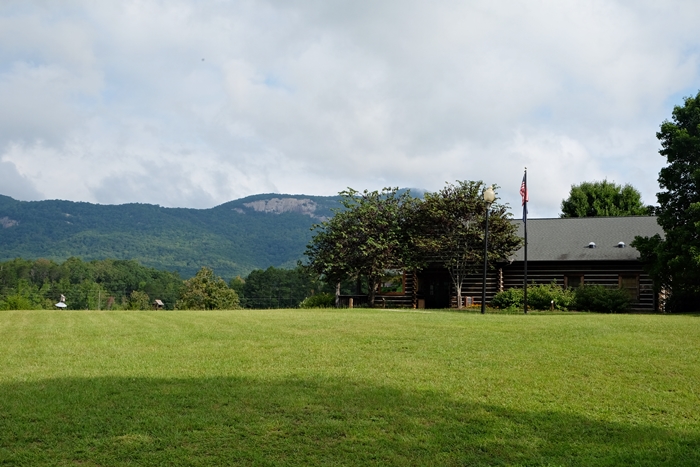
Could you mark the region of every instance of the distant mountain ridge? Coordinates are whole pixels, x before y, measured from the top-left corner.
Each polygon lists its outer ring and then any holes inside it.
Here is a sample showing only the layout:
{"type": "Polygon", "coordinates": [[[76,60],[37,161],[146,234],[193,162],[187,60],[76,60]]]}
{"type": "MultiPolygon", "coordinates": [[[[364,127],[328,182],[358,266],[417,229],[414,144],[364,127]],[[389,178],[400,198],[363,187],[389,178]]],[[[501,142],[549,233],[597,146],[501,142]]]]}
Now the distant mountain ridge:
{"type": "Polygon", "coordinates": [[[246,274],[255,268],[292,267],[302,258],[305,247],[312,235],[311,226],[333,216],[332,209],[340,207],[340,196],[319,196],[276,194],[259,194],[228,202],[210,209],[166,208],[148,204],[99,205],[90,203],[53,200],[27,202],[0,195],[0,261],[20,257],[28,259],[44,258],[62,261],[72,256],[87,260],[111,258],[120,259],[135,259],[147,266],[178,272],[184,277],[190,277],[202,266],[212,267],[218,275],[228,278],[246,274]]]}

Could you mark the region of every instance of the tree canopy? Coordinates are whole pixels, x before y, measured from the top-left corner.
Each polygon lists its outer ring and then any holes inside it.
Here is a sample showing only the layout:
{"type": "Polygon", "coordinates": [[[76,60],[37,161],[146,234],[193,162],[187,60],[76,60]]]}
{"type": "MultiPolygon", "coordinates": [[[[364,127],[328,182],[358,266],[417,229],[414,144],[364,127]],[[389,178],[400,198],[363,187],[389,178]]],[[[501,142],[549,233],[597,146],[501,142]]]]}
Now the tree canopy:
{"type": "Polygon", "coordinates": [[[401,251],[407,246],[402,237],[407,208],[414,200],[408,191],[400,193],[398,188],[385,188],[380,191],[368,191],[360,192],[349,188],[340,193],[343,209],[337,209],[334,216],[321,224],[315,225],[316,234],[308,245],[305,253],[309,260],[310,268],[325,277],[327,281],[339,283],[347,277],[366,276],[369,286],[369,303],[373,305],[377,285],[387,269],[403,268],[405,256],[401,251]]]}
{"type": "Polygon", "coordinates": [[[659,224],[664,230],[665,236],[637,237],[632,245],[639,250],[642,259],[646,264],[657,288],[662,288],[671,293],[671,299],[667,305],[669,311],[676,309],[688,310],[691,305],[696,307],[700,296],[700,92],[694,97],[684,98],[684,105],[674,107],[671,120],[663,122],[657,135],[661,145],[660,154],[667,159],[667,165],[661,169],[658,180],[662,191],[656,194],[659,206],[656,210],[659,224]]]}
{"type": "MultiPolygon", "coordinates": [[[[438,193],[426,193],[423,200],[414,198],[407,192],[399,194],[397,188],[386,188],[380,192],[360,192],[350,189],[342,193],[344,209],[337,212],[334,217],[320,225],[306,252],[310,262],[308,266],[334,283],[349,277],[358,278],[362,276],[367,277],[369,301],[372,305],[378,284],[387,271],[399,269],[421,269],[431,262],[441,262],[450,271],[456,290],[460,291],[464,278],[483,263],[483,241],[486,206],[482,198],[484,182],[458,181],[455,185],[449,184],[438,193]]],[[[520,245],[520,240],[515,234],[515,227],[510,223],[506,205],[494,203],[491,208],[490,226],[491,238],[488,254],[493,259],[506,257],[520,245]]]]}
{"type": "MultiPolygon", "coordinates": [[[[485,186],[482,181],[457,181],[456,184],[448,184],[438,192],[425,194],[423,201],[415,204],[411,220],[407,225],[411,242],[411,254],[418,257],[413,262],[417,267],[430,261],[442,263],[449,271],[457,296],[461,296],[462,285],[466,276],[475,272],[483,265],[483,248],[487,206],[482,197],[485,186]]],[[[516,227],[510,221],[507,205],[494,202],[490,207],[488,255],[490,259],[489,263],[496,259],[505,258],[520,246],[522,241],[515,233],[516,227]]],[[[458,299],[457,305],[460,309],[462,304],[458,299]]]]}
{"type": "Polygon", "coordinates": [[[640,192],[628,183],[623,186],[604,180],[603,181],[585,182],[578,185],[572,185],[568,198],[562,201],[561,207],[562,211],[561,218],[578,217],[627,216],[634,215],[649,215],[652,208],[645,206],[642,202],[640,192]]]}

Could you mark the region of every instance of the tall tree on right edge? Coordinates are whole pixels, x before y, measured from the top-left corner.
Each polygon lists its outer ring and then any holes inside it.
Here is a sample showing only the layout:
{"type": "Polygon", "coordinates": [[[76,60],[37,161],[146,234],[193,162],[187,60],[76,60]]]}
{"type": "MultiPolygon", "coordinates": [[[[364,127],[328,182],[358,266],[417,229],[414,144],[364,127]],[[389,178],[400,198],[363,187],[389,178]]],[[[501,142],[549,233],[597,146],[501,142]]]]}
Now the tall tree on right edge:
{"type": "Polygon", "coordinates": [[[684,98],[684,105],[674,107],[671,121],[664,121],[657,135],[662,147],[659,153],[667,159],[668,165],[661,169],[658,180],[662,191],[656,194],[659,206],[656,210],[659,225],[664,229],[665,239],[657,235],[650,237],[636,237],[632,245],[640,252],[641,260],[645,262],[657,289],[669,292],[670,296],[666,303],[666,311],[689,311],[700,308],[700,91],[696,96],[684,98]]]}

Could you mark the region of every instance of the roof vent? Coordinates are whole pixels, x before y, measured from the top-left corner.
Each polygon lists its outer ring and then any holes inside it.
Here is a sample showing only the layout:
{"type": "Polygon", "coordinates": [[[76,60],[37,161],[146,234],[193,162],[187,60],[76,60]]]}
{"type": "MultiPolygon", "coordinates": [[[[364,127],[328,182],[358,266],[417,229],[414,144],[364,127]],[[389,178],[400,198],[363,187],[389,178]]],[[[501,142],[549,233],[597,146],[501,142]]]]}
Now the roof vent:
{"type": "Polygon", "coordinates": [[[596,248],[596,244],[594,242],[590,242],[587,247],[588,248],[592,248],[590,249],[596,248]]]}
{"type": "Polygon", "coordinates": [[[619,248],[625,248],[626,246],[626,244],[622,241],[617,244],[618,249],[619,248]]]}

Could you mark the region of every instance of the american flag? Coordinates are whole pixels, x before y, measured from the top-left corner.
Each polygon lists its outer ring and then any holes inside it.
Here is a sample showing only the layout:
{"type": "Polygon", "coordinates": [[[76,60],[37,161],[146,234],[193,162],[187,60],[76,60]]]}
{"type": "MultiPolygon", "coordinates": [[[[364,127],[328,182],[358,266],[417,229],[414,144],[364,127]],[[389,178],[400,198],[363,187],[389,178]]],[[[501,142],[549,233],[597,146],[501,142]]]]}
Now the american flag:
{"type": "Polygon", "coordinates": [[[526,176],[526,172],[523,177],[522,184],[521,182],[520,192],[522,199],[522,205],[525,206],[525,204],[529,201],[529,197],[527,187],[526,176]]]}

